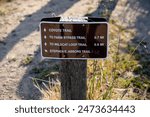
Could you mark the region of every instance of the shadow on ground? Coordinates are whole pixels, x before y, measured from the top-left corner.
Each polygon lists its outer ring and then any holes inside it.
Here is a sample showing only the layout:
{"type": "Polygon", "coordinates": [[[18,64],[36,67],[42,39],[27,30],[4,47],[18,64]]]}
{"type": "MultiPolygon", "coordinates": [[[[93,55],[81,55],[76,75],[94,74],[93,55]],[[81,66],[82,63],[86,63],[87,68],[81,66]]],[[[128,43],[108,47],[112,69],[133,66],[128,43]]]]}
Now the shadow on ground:
{"type": "Polygon", "coordinates": [[[0,60],[2,60],[15,45],[25,37],[29,35],[33,32],[37,30],[38,30],[39,23],[41,19],[45,17],[50,17],[54,12],[57,15],[59,15],[63,13],[68,9],[75,3],[79,0],[62,0],[60,3],[60,0],[51,0],[48,4],[36,12],[32,14],[25,16],[26,17],[24,21],[21,21],[20,25],[15,28],[17,29],[15,29],[6,37],[5,42],[5,43],[9,45],[9,47],[5,48],[5,52],[0,56],[0,60]]]}
{"type": "MultiPolygon", "coordinates": [[[[17,31],[21,31],[19,30],[25,31],[23,30],[27,30],[29,31],[20,38],[22,38],[28,35],[38,28],[39,22],[41,18],[47,15],[46,13],[44,16],[45,11],[49,9],[49,8],[55,11],[52,11],[58,15],[63,13],[68,9],[75,3],[79,0],[64,0],[60,2],[59,0],[53,0],[50,2],[44,7],[40,10],[33,14],[32,15],[32,16],[26,19],[20,25],[16,30],[17,31]],[[34,19],[38,19],[38,22],[34,24],[30,24],[29,21],[34,19]],[[29,26],[32,25],[31,29],[27,29],[26,26],[29,26]],[[67,2],[67,4],[62,4],[62,2],[67,2]],[[39,14],[43,14],[43,16],[39,16],[39,14]]],[[[41,97],[41,95],[39,91],[34,87],[31,79],[29,78],[28,77],[30,73],[32,67],[30,66],[28,66],[28,70],[27,70],[25,75],[23,77],[18,87],[17,95],[23,99],[40,99],[41,97]]],[[[104,13],[106,12],[104,12],[106,8],[102,6],[108,5],[107,9],[109,9],[109,14],[107,18],[109,19],[110,16],[116,5],[118,1],[119,0],[115,0],[115,2],[107,2],[103,0],[102,0],[99,5],[98,9],[94,12],[91,14],[87,14],[87,16],[92,16],[99,17],[100,11],[104,13]]],[[[33,61],[37,61],[35,60],[40,57],[39,50],[37,50],[38,52],[38,54],[34,56],[34,57],[33,61]]],[[[54,62],[56,62],[55,60],[54,62]]],[[[19,42],[19,39],[18,40],[19,42]]]]}
{"type": "MultiPolygon", "coordinates": [[[[138,74],[140,74],[149,78],[150,74],[150,24],[149,20],[150,18],[150,1],[148,0],[128,0],[128,4],[131,8],[139,10],[140,9],[144,9],[142,10],[146,11],[136,18],[136,21],[134,25],[134,28],[136,28],[138,33],[137,34],[131,41],[133,43],[137,45],[141,40],[143,40],[136,52],[135,55],[136,57],[138,54],[138,60],[142,67],[141,67],[137,70],[138,74]]],[[[59,15],[63,13],[68,9],[75,3],[79,1],[77,0],[62,0],[60,3],[60,0],[51,0],[48,4],[41,9],[36,12],[26,17],[26,18],[15,30],[10,33],[6,39],[6,43],[10,45],[2,55],[0,58],[0,60],[2,60],[14,46],[17,43],[23,38],[29,35],[34,31],[38,30],[38,26],[40,21],[43,17],[48,17],[49,13],[49,9],[56,14],[59,15]]],[[[26,73],[21,80],[17,90],[16,92],[18,96],[22,99],[39,99],[41,98],[41,94],[34,86],[31,79],[29,77],[30,72],[32,68],[32,65],[28,65],[26,73]]],[[[99,6],[96,11],[90,14],[85,15],[88,16],[93,16],[99,17],[105,15],[106,14],[108,21],[110,17],[117,4],[118,0],[113,1],[113,2],[109,0],[102,0],[99,4],[99,6]],[[109,10],[107,12],[106,8],[107,9],[109,10]]],[[[40,54],[38,49],[37,51],[37,55],[36,53],[33,59],[33,63],[39,62],[40,54]]]]}
{"type": "Polygon", "coordinates": [[[128,6],[141,14],[137,17],[136,16],[136,20],[133,26],[133,27],[131,26],[130,28],[135,28],[137,32],[136,36],[130,41],[131,45],[139,45],[135,53],[134,54],[135,58],[139,61],[140,66],[141,65],[137,70],[136,68],[135,73],[139,74],[141,77],[142,78],[146,78],[150,79],[150,20],[149,22],[150,16],[150,0],[131,0],[133,1],[128,0],[127,5],[130,5],[128,6]]]}
{"type": "MultiPolygon", "coordinates": [[[[135,46],[136,47],[140,42],[140,44],[137,49],[135,53],[134,54],[135,58],[138,60],[140,65],[138,69],[134,72],[142,76],[143,77],[150,78],[150,21],[149,23],[150,15],[150,0],[127,0],[127,2],[125,8],[124,7],[126,13],[124,13],[120,14],[125,16],[121,16],[124,17],[126,20],[126,16],[125,15],[131,11],[128,8],[132,9],[137,12],[141,14],[137,17],[136,18],[135,22],[131,23],[126,21],[122,23],[128,23],[129,27],[128,28],[130,29],[135,28],[137,33],[133,39],[128,43],[135,46]],[[127,10],[126,8],[127,6],[127,10]]],[[[88,16],[95,16],[100,17],[106,16],[109,22],[109,18],[110,18],[112,13],[116,6],[119,1],[117,0],[112,1],[108,0],[102,0],[97,10],[94,12],[90,14],[85,15],[88,16]]],[[[123,50],[128,48],[120,48],[124,52],[128,52],[123,50]]]]}
{"type": "MultiPolygon", "coordinates": [[[[16,26],[16,29],[10,33],[6,39],[6,44],[8,44],[10,45],[8,49],[7,47],[6,50],[2,55],[0,58],[1,61],[15,45],[16,44],[22,39],[30,34],[34,31],[38,30],[38,27],[41,19],[45,17],[50,17],[51,15],[51,13],[56,13],[54,14],[59,15],[63,13],[68,9],[75,3],[79,0],[61,0],[61,3],[60,0],[51,0],[48,4],[36,12],[26,17],[24,21],[23,20],[17,28],[16,26]],[[51,11],[51,12],[48,11],[52,10],[51,11]]],[[[34,63],[37,64],[36,62],[39,62],[40,54],[40,50],[38,49],[33,59],[33,64],[27,66],[27,70],[25,74],[21,80],[19,84],[18,88],[16,92],[18,96],[22,99],[39,99],[41,98],[41,94],[34,86],[32,81],[29,77],[29,75],[33,66],[34,63]]]]}
{"type": "MultiPolygon", "coordinates": [[[[132,84],[137,86],[134,86],[142,89],[144,93],[138,93],[142,96],[139,99],[150,99],[147,97],[142,95],[144,95],[149,93],[150,91],[150,21],[149,23],[150,15],[150,0],[127,0],[127,2],[125,6],[124,5],[125,13],[123,11],[121,14],[121,19],[119,20],[125,19],[125,21],[123,21],[123,26],[122,25],[119,27],[123,27],[127,22],[129,27],[126,28],[125,30],[127,31],[131,29],[136,29],[136,33],[137,32],[133,39],[129,40],[129,44],[134,47],[134,50],[138,45],[138,47],[133,55],[136,59],[140,65],[136,66],[138,67],[134,69],[135,68],[133,66],[135,79],[132,83],[132,84]],[[131,17],[128,19],[125,14],[129,14],[129,16],[131,11],[131,17]],[[135,22],[128,22],[128,20],[130,20],[130,18],[134,18],[131,20],[135,20],[135,22]],[[143,87],[144,87],[144,89],[140,88],[143,87]],[[146,86],[143,85],[147,84],[146,85],[146,86]]],[[[118,1],[113,2],[109,1],[109,2],[106,1],[102,1],[101,4],[96,11],[91,14],[87,14],[87,16],[107,16],[108,22],[113,10],[115,7],[118,1]],[[108,12],[104,11],[101,9],[107,9],[110,11],[108,12]]],[[[129,53],[128,48],[122,47],[120,47],[120,55],[122,54],[121,52],[125,52],[125,56],[128,51],[129,53]]],[[[124,43],[127,44],[127,41],[121,40],[122,41],[120,45],[124,43]]],[[[110,40],[113,41],[113,38],[110,40]]],[[[116,20],[114,16],[114,20],[116,20]]],[[[118,44],[117,42],[116,46],[118,44]]]]}
{"type": "Polygon", "coordinates": [[[109,19],[118,2],[118,0],[112,0],[114,1],[108,0],[101,0],[99,5],[97,9],[92,13],[90,14],[86,14],[86,16],[99,17],[103,17],[107,19],[109,22],[109,19]]]}

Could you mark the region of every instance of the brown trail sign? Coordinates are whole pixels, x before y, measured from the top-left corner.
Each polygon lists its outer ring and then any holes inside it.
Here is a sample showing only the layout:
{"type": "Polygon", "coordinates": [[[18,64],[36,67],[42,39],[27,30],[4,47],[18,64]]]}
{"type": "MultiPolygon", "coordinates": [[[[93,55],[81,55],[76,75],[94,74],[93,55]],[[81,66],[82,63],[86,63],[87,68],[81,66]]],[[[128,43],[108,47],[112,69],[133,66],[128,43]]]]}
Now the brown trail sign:
{"type": "Polygon", "coordinates": [[[83,22],[76,21],[68,22],[60,21],[62,22],[57,21],[58,19],[54,22],[50,19],[53,19],[51,18],[47,19],[43,19],[40,26],[41,32],[41,40],[42,56],[46,58],[57,59],[55,58],[62,59],[84,59],[91,58],[95,59],[100,58],[106,58],[107,56],[107,49],[108,41],[107,43],[108,35],[108,25],[106,21],[104,19],[100,18],[90,18],[83,22]],[[92,21],[94,22],[88,22],[88,20],[92,21]]]}
{"type": "Polygon", "coordinates": [[[67,18],[67,20],[65,19],[61,19],[60,17],[57,17],[53,18],[45,18],[41,20],[40,28],[41,32],[41,51],[42,57],[52,59],[64,59],[66,60],[62,60],[61,71],[61,95],[62,99],[86,99],[86,67],[87,63],[86,59],[94,59],[105,58],[107,57],[108,45],[108,26],[107,21],[103,18],[86,18],[86,17],[79,19],[71,19],[67,18]]]}

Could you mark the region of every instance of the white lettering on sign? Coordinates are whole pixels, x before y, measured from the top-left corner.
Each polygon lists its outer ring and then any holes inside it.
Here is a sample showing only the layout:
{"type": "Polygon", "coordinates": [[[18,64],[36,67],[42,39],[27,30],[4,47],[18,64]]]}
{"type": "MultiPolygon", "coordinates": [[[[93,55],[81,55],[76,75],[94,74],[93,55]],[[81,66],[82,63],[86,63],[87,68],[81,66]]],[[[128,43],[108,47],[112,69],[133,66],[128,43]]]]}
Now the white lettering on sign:
{"type": "Polygon", "coordinates": [[[88,45],[85,43],[54,43],[50,42],[50,46],[82,46],[86,47],[88,45]]]}
{"type": "MultiPolygon", "coordinates": [[[[49,32],[70,32],[71,34],[72,30],[70,29],[49,29],[49,32]]],[[[46,32],[45,29],[44,32],[46,32]]]]}
{"type": "Polygon", "coordinates": [[[105,36],[94,36],[94,39],[105,39],[105,36]]]}
{"type": "Polygon", "coordinates": [[[49,29],[49,32],[61,32],[63,30],[59,29],[49,29]]]}
{"type": "Polygon", "coordinates": [[[82,50],[82,53],[89,53],[87,54],[91,53],[90,50],[82,50]]]}
{"type": "Polygon", "coordinates": [[[86,37],[84,36],[57,36],[49,35],[49,38],[52,39],[67,39],[74,40],[72,39],[76,40],[77,39],[82,40],[86,40],[86,37]]]}
{"type": "Polygon", "coordinates": [[[68,50],[68,53],[81,53],[81,50],[68,50]]]}
{"type": "Polygon", "coordinates": [[[50,53],[67,53],[67,50],[50,50],[50,53]]]}
{"type": "Polygon", "coordinates": [[[89,50],[50,50],[50,53],[85,53],[88,54],[92,52],[89,50]]]}

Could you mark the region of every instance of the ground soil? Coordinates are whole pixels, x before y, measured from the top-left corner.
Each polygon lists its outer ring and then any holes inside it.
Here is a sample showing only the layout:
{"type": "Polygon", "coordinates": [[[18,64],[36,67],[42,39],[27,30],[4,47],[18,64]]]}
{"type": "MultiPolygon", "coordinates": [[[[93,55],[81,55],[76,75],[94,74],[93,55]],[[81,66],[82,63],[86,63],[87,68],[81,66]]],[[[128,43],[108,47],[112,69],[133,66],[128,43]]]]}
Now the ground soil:
{"type": "MultiPolygon", "coordinates": [[[[42,99],[40,92],[34,87],[31,79],[32,75],[30,72],[34,67],[40,64],[42,60],[40,54],[40,35],[38,25],[39,27],[40,20],[44,17],[49,17],[53,15],[60,16],[76,16],[74,17],[89,15],[98,16],[99,10],[99,5],[101,4],[101,0],[30,0],[30,2],[26,0],[13,0],[12,2],[0,3],[0,99],[42,99]],[[32,62],[27,65],[23,65],[27,57],[32,57],[32,62]]],[[[113,19],[117,21],[121,24],[129,29],[133,30],[137,35],[131,36],[125,35],[126,39],[124,43],[139,41],[144,38],[146,43],[146,50],[147,54],[150,54],[150,46],[148,46],[150,41],[150,21],[149,23],[150,15],[150,0],[119,0],[114,9],[110,15],[110,19],[113,19]]],[[[54,63],[50,62],[50,65],[54,63]]]]}

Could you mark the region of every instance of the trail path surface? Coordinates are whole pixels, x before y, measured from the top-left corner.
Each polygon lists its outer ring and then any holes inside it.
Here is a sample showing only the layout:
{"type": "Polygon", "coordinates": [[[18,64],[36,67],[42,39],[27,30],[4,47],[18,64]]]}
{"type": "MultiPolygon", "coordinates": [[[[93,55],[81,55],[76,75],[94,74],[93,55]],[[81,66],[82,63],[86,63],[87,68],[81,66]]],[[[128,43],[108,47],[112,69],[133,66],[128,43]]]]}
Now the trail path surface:
{"type": "Polygon", "coordinates": [[[91,12],[93,11],[91,10],[96,10],[96,5],[98,5],[97,0],[92,1],[86,0],[45,0],[30,0],[30,2],[25,0],[14,0],[13,2],[7,3],[3,5],[1,5],[1,9],[6,7],[6,14],[1,16],[0,17],[0,99],[40,99],[38,90],[35,89],[30,78],[31,76],[28,74],[31,69],[39,63],[40,63],[40,54],[39,50],[40,40],[40,35],[38,29],[39,23],[42,18],[51,16],[53,12],[57,15],[72,16],[77,14],[77,16],[82,16],[89,12],[89,7],[91,12]],[[29,56],[34,58],[31,64],[23,67],[22,62],[29,56]],[[80,11],[77,9],[81,7],[80,11]]]}
{"type": "MultiPolygon", "coordinates": [[[[36,66],[41,63],[40,50],[39,48],[40,44],[40,36],[38,27],[40,20],[44,17],[49,17],[54,13],[59,16],[84,16],[88,14],[95,16],[99,16],[101,0],[30,0],[30,2],[26,0],[14,0],[14,1],[0,5],[0,10],[6,12],[0,16],[0,99],[41,99],[42,97],[39,91],[34,87],[32,83],[30,71],[36,66]],[[22,65],[29,56],[34,60],[28,65],[22,65]]],[[[137,32],[137,37],[134,39],[139,39],[143,37],[147,39],[147,43],[149,44],[150,28],[150,21],[149,23],[150,15],[150,4],[149,0],[132,0],[132,2],[129,0],[119,0],[111,14],[111,18],[116,18],[114,19],[119,20],[124,17],[128,22],[123,24],[137,32]],[[126,12],[126,16],[124,16],[122,16],[122,13],[126,7],[127,3],[129,8],[126,12]],[[132,25],[128,24],[129,21],[132,25]]],[[[131,37],[128,37],[127,41],[134,38],[131,37]]],[[[148,46],[148,47],[150,51],[150,46],[148,46]]]]}

